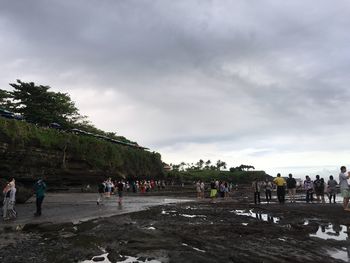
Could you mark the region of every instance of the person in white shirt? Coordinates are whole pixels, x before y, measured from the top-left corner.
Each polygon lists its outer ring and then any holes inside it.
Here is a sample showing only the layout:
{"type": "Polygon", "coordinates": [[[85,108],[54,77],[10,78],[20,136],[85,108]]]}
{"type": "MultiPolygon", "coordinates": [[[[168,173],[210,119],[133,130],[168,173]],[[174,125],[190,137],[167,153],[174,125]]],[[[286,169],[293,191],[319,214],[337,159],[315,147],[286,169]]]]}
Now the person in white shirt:
{"type": "Polygon", "coordinates": [[[343,196],[343,206],[344,210],[350,211],[350,207],[349,209],[348,206],[350,195],[350,189],[349,185],[348,180],[350,177],[349,172],[347,175],[347,170],[345,166],[342,166],[340,169],[341,171],[339,175],[339,182],[342,198],[343,196]]]}

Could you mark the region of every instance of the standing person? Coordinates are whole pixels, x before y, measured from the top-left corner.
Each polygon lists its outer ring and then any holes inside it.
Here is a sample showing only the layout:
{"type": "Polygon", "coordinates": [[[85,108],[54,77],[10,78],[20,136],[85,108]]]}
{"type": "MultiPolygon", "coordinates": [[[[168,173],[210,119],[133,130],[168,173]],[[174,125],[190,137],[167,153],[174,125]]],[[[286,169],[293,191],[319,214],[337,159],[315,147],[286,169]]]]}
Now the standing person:
{"type": "Polygon", "coordinates": [[[216,184],[213,180],[210,185],[211,186],[210,197],[213,201],[216,196],[217,192],[216,184]]]}
{"type": "Polygon", "coordinates": [[[106,182],[104,181],[102,182],[98,185],[98,192],[97,205],[100,205],[100,203],[103,203],[106,187],[106,182]]]}
{"type": "Polygon", "coordinates": [[[106,197],[110,198],[109,197],[111,196],[112,184],[111,178],[107,178],[109,179],[106,181],[106,190],[105,194],[106,192],[106,197]]]}
{"type": "Polygon", "coordinates": [[[203,181],[202,181],[200,185],[201,193],[201,198],[204,199],[205,195],[205,185],[203,181]]]}
{"type": "Polygon", "coordinates": [[[327,185],[328,185],[327,191],[328,191],[329,202],[330,204],[333,197],[333,202],[336,203],[337,185],[338,184],[336,180],[335,181],[333,177],[332,174],[329,178],[327,185]]]}
{"type": "Polygon", "coordinates": [[[219,185],[219,196],[222,198],[226,197],[225,196],[225,187],[224,182],[220,182],[219,185]]]}
{"type": "Polygon", "coordinates": [[[10,192],[11,186],[9,182],[8,182],[3,190],[3,220],[7,220],[9,219],[8,214],[8,209],[10,198],[10,192]]]}
{"type": "Polygon", "coordinates": [[[266,178],[265,182],[264,183],[265,194],[266,198],[266,202],[269,203],[271,201],[272,197],[272,183],[266,178]]]}
{"type": "Polygon", "coordinates": [[[316,175],[316,180],[314,182],[314,189],[316,194],[317,202],[323,201],[321,202],[324,203],[325,203],[324,196],[324,189],[325,187],[323,177],[321,180],[319,175],[316,175]],[[321,201],[320,199],[321,196],[321,201]]]}
{"type": "Polygon", "coordinates": [[[289,178],[287,180],[287,186],[289,197],[291,203],[295,203],[296,186],[296,181],[293,177],[292,174],[289,174],[289,178]]]}
{"type": "Polygon", "coordinates": [[[119,198],[118,203],[120,206],[122,203],[123,193],[124,185],[122,181],[119,181],[117,185],[118,195],[119,198]]]}
{"type": "Polygon", "coordinates": [[[201,197],[201,181],[199,181],[201,180],[197,181],[196,186],[197,198],[200,199],[201,197]]]}
{"type": "Polygon", "coordinates": [[[341,166],[341,171],[339,175],[339,182],[342,198],[343,196],[343,206],[344,210],[349,210],[348,207],[349,200],[350,196],[350,189],[349,185],[348,180],[350,177],[350,175],[345,173],[347,170],[345,166],[341,166]]]}
{"type": "Polygon", "coordinates": [[[11,219],[15,219],[17,217],[17,213],[15,209],[16,198],[16,194],[17,190],[15,186],[15,179],[12,179],[11,183],[10,181],[10,198],[8,208],[8,214],[10,218],[11,219]]]}
{"type": "Polygon", "coordinates": [[[225,190],[224,197],[226,200],[229,196],[229,184],[226,182],[224,182],[224,188],[225,190]]]}
{"type": "Polygon", "coordinates": [[[254,194],[254,203],[256,204],[260,204],[260,194],[261,186],[257,178],[256,177],[252,183],[252,187],[254,194]]]}
{"type": "Polygon", "coordinates": [[[313,182],[309,176],[307,174],[306,176],[306,180],[304,182],[304,189],[306,192],[306,201],[307,203],[311,202],[311,203],[313,202],[313,198],[314,186],[313,182]]]}
{"type": "Polygon", "coordinates": [[[131,184],[132,185],[132,189],[133,193],[136,193],[137,191],[137,185],[135,181],[133,180],[131,184]]]}
{"type": "Polygon", "coordinates": [[[3,191],[4,198],[3,203],[3,219],[6,220],[15,219],[17,215],[17,214],[14,208],[16,197],[16,192],[15,183],[14,179],[6,185],[3,191]]]}
{"type": "Polygon", "coordinates": [[[44,199],[45,196],[45,192],[47,187],[43,179],[39,179],[35,184],[34,186],[34,190],[36,195],[36,213],[33,215],[37,216],[41,216],[42,212],[42,203],[44,199]]]}
{"type": "Polygon", "coordinates": [[[285,188],[286,182],[284,178],[282,178],[280,173],[278,173],[276,178],[272,181],[277,185],[277,193],[278,199],[280,204],[283,204],[285,201],[285,188]]]}

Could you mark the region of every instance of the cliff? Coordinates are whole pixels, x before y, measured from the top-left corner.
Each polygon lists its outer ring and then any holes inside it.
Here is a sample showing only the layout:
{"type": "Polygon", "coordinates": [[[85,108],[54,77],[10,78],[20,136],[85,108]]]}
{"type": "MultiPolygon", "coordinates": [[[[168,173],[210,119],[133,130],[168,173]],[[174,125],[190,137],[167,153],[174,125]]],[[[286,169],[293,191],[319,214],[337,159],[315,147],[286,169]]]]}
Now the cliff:
{"type": "Polygon", "coordinates": [[[163,177],[163,166],[160,154],[126,146],[116,144],[103,140],[82,135],[77,135],[69,132],[61,131],[39,127],[22,121],[11,120],[0,118],[0,177],[7,180],[13,177],[16,181],[25,186],[31,186],[37,177],[44,177],[50,188],[75,187],[90,184],[95,184],[107,177],[120,178],[159,178],[163,177]]]}

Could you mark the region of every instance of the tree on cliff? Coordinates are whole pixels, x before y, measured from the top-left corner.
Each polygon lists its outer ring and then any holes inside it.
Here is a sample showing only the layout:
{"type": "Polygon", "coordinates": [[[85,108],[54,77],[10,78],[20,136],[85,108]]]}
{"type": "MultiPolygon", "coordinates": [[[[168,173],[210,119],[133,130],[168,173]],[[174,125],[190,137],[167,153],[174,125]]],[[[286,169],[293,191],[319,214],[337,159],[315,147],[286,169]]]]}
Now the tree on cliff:
{"type": "Polygon", "coordinates": [[[0,108],[7,110],[12,110],[11,94],[8,91],[0,89],[0,108]]]}
{"type": "Polygon", "coordinates": [[[17,79],[17,83],[10,83],[10,86],[13,87],[13,91],[8,92],[6,100],[11,99],[12,101],[12,110],[17,113],[22,114],[24,118],[28,121],[36,124],[45,125],[55,122],[64,127],[70,127],[79,120],[85,117],[80,115],[78,110],[68,94],[67,93],[55,92],[49,91],[50,87],[41,85],[37,86],[34,82],[27,83],[17,79]]]}

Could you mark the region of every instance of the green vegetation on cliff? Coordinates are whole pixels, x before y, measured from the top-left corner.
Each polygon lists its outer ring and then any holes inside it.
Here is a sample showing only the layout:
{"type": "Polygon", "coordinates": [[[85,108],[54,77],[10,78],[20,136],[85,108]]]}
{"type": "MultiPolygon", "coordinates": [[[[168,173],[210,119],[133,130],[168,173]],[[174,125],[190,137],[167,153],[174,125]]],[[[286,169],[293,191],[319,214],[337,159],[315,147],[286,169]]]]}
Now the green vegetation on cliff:
{"type": "MultiPolygon", "coordinates": [[[[53,165],[56,170],[56,173],[62,171],[62,173],[69,168],[72,161],[85,163],[88,166],[88,170],[100,171],[107,175],[129,177],[127,178],[135,177],[146,178],[163,176],[163,166],[160,154],[146,151],[130,147],[114,144],[97,138],[60,131],[54,129],[44,128],[23,121],[9,120],[4,118],[0,118],[0,142],[7,145],[4,149],[2,154],[6,155],[6,151],[11,153],[11,149],[22,149],[25,151],[29,151],[34,148],[55,153],[58,157],[59,162],[53,165]]],[[[30,157],[27,156],[22,160],[18,162],[17,166],[29,161],[30,157]]],[[[11,163],[1,162],[0,167],[3,167],[15,164],[11,163]]],[[[12,171],[16,170],[16,167],[7,167],[7,170],[12,171]]],[[[80,171],[83,173],[88,171],[80,171]]]]}
{"type": "Polygon", "coordinates": [[[207,170],[198,170],[178,171],[175,170],[167,172],[166,177],[169,178],[173,178],[179,181],[184,182],[191,182],[201,180],[205,182],[209,182],[213,180],[217,180],[241,184],[251,183],[256,177],[260,180],[265,180],[265,178],[271,177],[263,171],[229,171],[207,170]]]}

